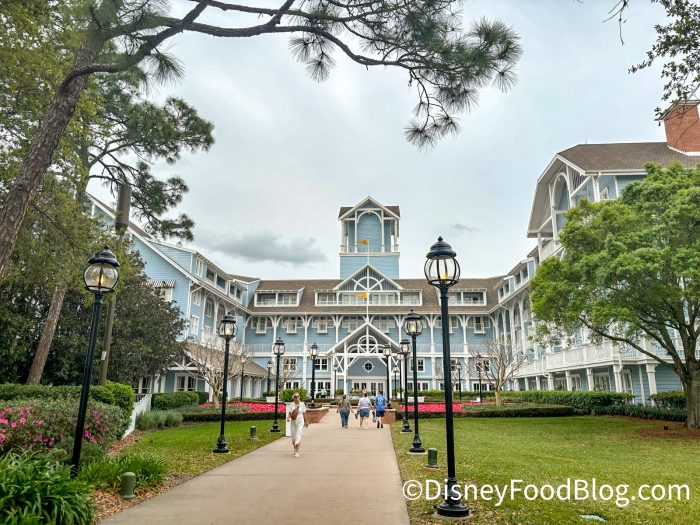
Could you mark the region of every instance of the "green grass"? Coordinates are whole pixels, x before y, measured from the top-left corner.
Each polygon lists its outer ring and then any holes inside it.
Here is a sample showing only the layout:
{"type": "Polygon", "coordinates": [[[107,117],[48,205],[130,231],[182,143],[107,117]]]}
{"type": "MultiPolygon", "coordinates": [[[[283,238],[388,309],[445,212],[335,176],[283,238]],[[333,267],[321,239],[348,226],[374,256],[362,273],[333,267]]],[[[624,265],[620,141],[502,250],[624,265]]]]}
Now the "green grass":
{"type": "Polygon", "coordinates": [[[275,434],[268,432],[272,422],[264,421],[226,422],[225,434],[230,454],[213,454],[219,432],[219,423],[201,423],[152,432],[142,436],[139,441],[127,449],[124,453],[137,454],[147,453],[162,458],[165,462],[168,475],[183,475],[187,477],[193,477],[241,456],[284,435],[284,425],[282,420],[280,433],[275,434]],[[256,426],[259,439],[255,440],[248,439],[250,426],[256,426]]]}
{"type": "MultiPolygon", "coordinates": [[[[494,501],[469,501],[475,514],[466,524],[572,524],[599,523],[581,519],[580,514],[596,514],[614,524],[697,524],[700,518],[700,471],[698,464],[700,441],[652,438],[639,435],[637,429],[664,424],[623,418],[585,416],[581,417],[495,419],[455,419],[455,449],[458,483],[473,482],[477,484],[509,484],[512,478],[537,485],[550,484],[556,486],[565,482],[566,478],[590,480],[595,477],[599,484],[630,484],[628,495],[634,495],[641,484],[689,484],[690,502],[665,501],[657,502],[631,501],[627,508],[618,508],[614,501],[527,501],[521,494],[513,501],[506,499],[499,508],[494,501]]],[[[440,469],[433,472],[425,468],[427,456],[410,456],[405,453],[410,447],[413,434],[400,434],[400,425],[391,425],[402,480],[443,479],[446,474],[444,418],[421,421],[420,432],[424,448],[438,448],[440,469]]],[[[412,524],[444,523],[432,518],[433,505],[440,502],[421,500],[407,502],[412,524]]]]}

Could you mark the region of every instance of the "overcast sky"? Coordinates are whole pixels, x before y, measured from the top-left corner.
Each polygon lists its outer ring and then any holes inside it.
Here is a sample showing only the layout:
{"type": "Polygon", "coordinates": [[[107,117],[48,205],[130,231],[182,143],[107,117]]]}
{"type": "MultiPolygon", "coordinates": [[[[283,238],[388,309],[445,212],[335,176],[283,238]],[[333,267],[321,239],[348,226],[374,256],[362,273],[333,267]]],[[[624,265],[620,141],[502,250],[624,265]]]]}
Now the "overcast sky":
{"type": "MultiPolygon", "coordinates": [[[[191,190],[179,208],[196,222],[194,247],[229,272],[271,279],[298,278],[336,278],[339,272],[338,251],[340,239],[338,207],[355,204],[369,194],[384,204],[401,206],[401,277],[421,277],[425,254],[438,235],[443,235],[458,253],[463,276],[480,277],[506,273],[536,244],[525,236],[536,181],[555,153],[580,143],[663,141],[663,131],[654,120],[654,108],[659,105],[662,85],[657,69],[630,75],[627,67],[642,60],[655,38],[653,24],[663,22],[663,10],[647,0],[633,1],[623,31],[625,46],[620,44],[617,21],[603,22],[615,0],[473,0],[464,4],[464,25],[483,16],[504,21],[521,34],[524,53],[518,67],[518,84],[508,93],[489,88],[481,92],[479,106],[459,119],[463,132],[424,152],[405,142],[403,130],[418,99],[401,70],[365,69],[336,53],[337,66],[326,83],[315,83],[289,54],[287,37],[277,35],[228,40],[189,34],[178,37],[168,49],[182,60],[187,75],[178,84],[161,87],[152,97],[181,96],[215,124],[215,144],[208,153],[187,154],[176,166],[157,166],[157,174],[178,174],[186,180],[191,190]]],[[[92,186],[91,191],[104,196],[102,189],[92,186]]]]}

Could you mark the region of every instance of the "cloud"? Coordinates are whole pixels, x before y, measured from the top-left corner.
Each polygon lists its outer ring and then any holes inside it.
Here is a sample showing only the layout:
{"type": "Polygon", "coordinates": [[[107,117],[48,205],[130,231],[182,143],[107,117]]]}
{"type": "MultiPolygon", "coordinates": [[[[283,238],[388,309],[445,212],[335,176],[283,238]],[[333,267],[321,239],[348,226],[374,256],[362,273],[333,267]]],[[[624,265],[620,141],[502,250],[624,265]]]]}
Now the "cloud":
{"type": "Polygon", "coordinates": [[[260,231],[241,234],[227,233],[222,235],[208,230],[197,230],[196,235],[196,243],[209,250],[215,251],[250,262],[263,262],[267,261],[298,266],[311,263],[326,262],[327,258],[325,254],[315,246],[316,240],[312,238],[292,238],[285,242],[281,239],[281,235],[268,231],[260,231]]]}
{"type": "Polygon", "coordinates": [[[451,228],[459,232],[468,232],[472,233],[478,231],[479,229],[480,228],[470,226],[460,223],[455,223],[451,225],[451,228]]]}

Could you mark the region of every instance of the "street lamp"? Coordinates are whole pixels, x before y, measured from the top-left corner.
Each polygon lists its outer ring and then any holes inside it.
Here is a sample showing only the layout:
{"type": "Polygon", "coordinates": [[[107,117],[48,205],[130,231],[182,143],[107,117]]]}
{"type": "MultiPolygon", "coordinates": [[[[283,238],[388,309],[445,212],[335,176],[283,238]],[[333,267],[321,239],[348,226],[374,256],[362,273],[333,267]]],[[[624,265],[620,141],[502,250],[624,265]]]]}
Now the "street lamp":
{"type": "Polygon", "coordinates": [[[242,355],[240,358],[241,364],[241,376],[240,397],[240,402],[243,402],[244,380],[244,371],[246,363],[248,362],[250,358],[246,355],[242,355]]]}
{"type": "Polygon", "coordinates": [[[285,348],[284,341],[280,338],[278,338],[273,345],[273,353],[276,357],[276,369],[275,408],[274,412],[275,412],[273,425],[270,431],[278,433],[280,430],[278,422],[278,406],[279,374],[279,365],[280,357],[284,354],[285,348]]]}
{"type": "Polygon", "coordinates": [[[313,343],[310,348],[309,354],[310,354],[312,361],[312,369],[311,392],[311,399],[310,408],[315,408],[315,392],[316,388],[315,377],[315,368],[316,360],[318,356],[318,347],[316,343],[313,343]]]}
{"type": "Polygon", "coordinates": [[[462,369],[462,364],[463,363],[459,362],[457,363],[458,379],[459,383],[458,384],[459,396],[459,400],[462,401],[462,379],[461,375],[462,369]]]}
{"type": "Polygon", "coordinates": [[[392,351],[391,345],[387,344],[383,348],[383,353],[386,359],[386,375],[387,379],[385,392],[388,400],[390,396],[389,388],[390,378],[390,366],[392,351]]]}
{"type": "Polygon", "coordinates": [[[422,447],[422,443],[419,434],[418,409],[418,395],[416,386],[417,384],[417,347],[416,340],[423,330],[423,318],[412,310],[406,316],[404,320],[404,332],[411,337],[413,350],[412,359],[413,374],[414,394],[414,437],[411,449],[408,451],[414,453],[424,453],[425,449],[422,447]]]}
{"type": "Polygon", "coordinates": [[[476,362],[476,367],[478,375],[478,403],[482,403],[482,380],[481,376],[482,366],[482,360],[481,362],[482,357],[480,353],[475,354],[476,362]]]}
{"type": "Polygon", "coordinates": [[[453,399],[451,376],[451,368],[449,332],[448,289],[459,281],[460,273],[460,267],[456,259],[456,253],[448,243],[444,241],[442,237],[438,237],[437,242],[432,245],[428,253],[424,268],[425,277],[429,283],[439,289],[441,308],[443,356],[443,369],[445,392],[446,436],[447,476],[446,480],[447,488],[444,501],[437,505],[436,509],[437,515],[460,518],[469,515],[469,509],[462,504],[455,490],[457,484],[456,473],[454,443],[453,399]]]}
{"type": "Polygon", "coordinates": [[[84,273],[84,279],[85,287],[94,294],[94,300],[86,363],[85,363],[73,451],[71,462],[71,471],[73,475],[77,475],[80,461],[85,422],[95,350],[95,346],[99,325],[99,318],[102,301],[105,294],[113,292],[119,279],[119,264],[114,253],[106,246],[89,259],[87,268],[84,273]]]}
{"type": "Polygon", "coordinates": [[[394,378],[394,398],[395,400],[399,398],[398,394],[400,390],[400,379],[399,364],[397,363],[393,366],[394,378]],[[397,373],[398,375],[398,381],[397,378],[397,373]]]}
{"type": "Polygon", "coordinates": [[[217,441],[216,449],[213,450],[214,453],[229,453],[225,436],[225,419],[226,407],[228,399],[228,377],[230,341],[236,336],[237,328],[235,317],[229,313],[226,313],[219,324],[218,329],[218,335],[225,340],[224,368],[223,373],[223,386],[222,403],[220,423],[220,434],[217,441]]]}
{"type": "Polygon", "coordinates": [[[268,360],[267,365],[268,374],[267,375],[267,385],[266,392],[270,393],[270,377],[273,364],[271,360],[268,360]]]}
{"type": "Polygon", "coordinates": [[[333,366],[333,370],[334,374],[332,387],[333,389],[333,398],[335,399],[336,394],[337,384],[338,383],[337,378],[339,367],[339,366],[336,362],[333,366]]]}
{"type": "MultiPolygon", "coordinates": [[[[408,355],[410,351],[410,344],[408,340],[402,339],[399,344],[399,353],[403,356],[404,370],[404,402],[403,419],[403,423],[401,432],[406,433],[411,432],[408,417],[408,391],[407,387],[408,381],[408,355]]],[[[416,390],[416,385],[414,381],[414,393],[416,390]]]]}

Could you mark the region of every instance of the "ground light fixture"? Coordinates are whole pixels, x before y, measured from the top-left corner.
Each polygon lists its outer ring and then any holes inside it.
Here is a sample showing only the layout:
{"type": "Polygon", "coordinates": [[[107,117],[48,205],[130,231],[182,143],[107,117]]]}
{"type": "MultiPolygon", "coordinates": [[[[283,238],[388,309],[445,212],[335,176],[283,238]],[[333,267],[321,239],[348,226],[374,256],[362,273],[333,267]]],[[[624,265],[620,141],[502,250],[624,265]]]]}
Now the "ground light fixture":
{"type": "Polygon", "coordinates": [[[315,378],[316,360],[318,356],[318,346],[315,342],[310,346],[309,354],[312,360],[312,369],[311,392],[311,397],[310,408],[315,408],[315,399],[316,385],[315,378]]]}
{"type": "Polygon", "coordinates": [[[438,289],[440,294],[442,343],[443,349],[443,371],[445,394],[446,438],[447,474],[445,496],[444,500],[436,506],[436,513],[441,516],[456,518],[469,516],[469,509],[461,503],[461,498],[457,497],[459,491],[455,490],[457,485],[454,443],[454,425],[449,332],[448,328],[449,324],[448,293],[450,287],[458,283],[460,275],[460,266],[456,259],[456,253],[448,243],[441,237],[436,241],[431,247],[426,256],[426,261],[424,267],[424,273],[427,281],[438,289]]]}
{"type": "Polygon", "coordinates": [[[414,395],[414,438],[409,452],[417,454],[421,454],[425,452],[419,434],[418,395],[416,386],[417,384],[417,345],[416,340],[423,330],[423,318],[412,310],[404,317],[404,332],[412,338],[412,363],[413,373],[414,395]]]}
{"type": "Polygon", "coordinates": [[[84,273],[84,279],[85,287],[94,294],[94,299],[87,354],[84,370],[75,436],[71,462],[71,473],[76,476],[79,468],[85,423],[97,334],[99,327],[100,308],[105,294],[113,292],[119,280],[119,264],[114,253],[106,246],[89,259],[87,268],[84,273]]]}
{"type": "Polygon", "coordinates": [[[280,338],[278,338],[273,345],[273,353],[276,358],[276,372],[275,381],[276,379],[275,398],[274,421],[270,432],[280,433],[278,418],[279,385],[279,375],[280,357],[285,353],[285,342],[280,338]]]}
{"type": "Polygon", "coordinates": [[[237,331],[237,326],[235,316],[227,312],[220,322],[217,329],[219,336],[223,338],[225,342],[224,357],[223,380],[223,388],[221,404],[220,429],[220,433],[217,441],[216,448],[212,451],[215,453],[230,453],[225,437],[225,417],[228,398],[228,374],[229,364],[230,342],[236,335],[237,331]]]}
{"type": "MultiPolygon", "coordinates": [[[[403,418],[402,433],[406,433],[411,432],[411,430],[408,418],[408,387],[407,389],[408,381],[408,356],[410,352],[410,342],[406,339],[402,339],[399,344],[399,353],[402,355],[404,367],[404,382],[403,386],[404,392],[404,410],[402,410],[403,418]]],[[[414,382],[414,393],[416,390],[416,386],[414,382]]]]}

